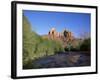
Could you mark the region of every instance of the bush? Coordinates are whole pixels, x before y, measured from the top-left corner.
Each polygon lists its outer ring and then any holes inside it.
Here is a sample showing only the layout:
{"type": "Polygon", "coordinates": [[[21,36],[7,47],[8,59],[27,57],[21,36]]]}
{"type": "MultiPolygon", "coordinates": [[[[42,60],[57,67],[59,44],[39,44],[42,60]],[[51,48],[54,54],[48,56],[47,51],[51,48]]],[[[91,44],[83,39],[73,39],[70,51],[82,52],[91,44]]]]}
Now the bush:
{"type": "Polygon", "coordinates": [[[78,44],[76,46],[72,44],[74,43],[67,43],[67,46],[65,47],[65,51],[86,51],[90,51],[91,47],[91,43],[90,38],[88,38],[86,39],[82,40],[84,41],[78,42],[78,44]],[[70,50],[69,49],[70,47],[70,50]]]}
{"type": "Polygon", "coordinates": [[[86,39],[82,42],[82,43],[80,47],[80,50],[83,51],[90,51],[91,47],[91,43],[90,38],[86,39]]]}

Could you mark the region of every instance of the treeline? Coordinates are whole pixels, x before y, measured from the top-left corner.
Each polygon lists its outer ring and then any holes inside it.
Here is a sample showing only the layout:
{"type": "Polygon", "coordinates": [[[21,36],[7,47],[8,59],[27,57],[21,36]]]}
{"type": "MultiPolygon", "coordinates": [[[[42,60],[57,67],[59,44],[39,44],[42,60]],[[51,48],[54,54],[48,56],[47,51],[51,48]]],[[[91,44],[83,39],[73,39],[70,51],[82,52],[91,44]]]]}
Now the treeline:
{"type": "Polygon", "coordinates": [[[33,60],[46,56],[53,55],[57,52],[62,51],[64,51],[64,48],[63,48],[61,43],[56,41],[47,39],[43,39],[42,37],[35,33],[37,32],[33,31],[32,32],[31,26],[26,17],[23,15],[23,69],[32,69],[30,68],[34,67],[32,63],[33,60]]]}

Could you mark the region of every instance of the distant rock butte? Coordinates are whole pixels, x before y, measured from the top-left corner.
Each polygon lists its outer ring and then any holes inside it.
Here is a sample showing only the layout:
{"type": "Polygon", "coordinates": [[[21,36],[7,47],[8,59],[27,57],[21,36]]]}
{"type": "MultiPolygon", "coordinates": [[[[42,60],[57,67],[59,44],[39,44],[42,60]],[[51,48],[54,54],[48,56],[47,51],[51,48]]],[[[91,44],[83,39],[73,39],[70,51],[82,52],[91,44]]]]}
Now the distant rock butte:
{"type": "Polygon", "coordinates": [[[55,28],[51,28],[51,29],[48,33],[47,35],[41,36],[46,39],[50,39],[62,42],[63,43],[63,47],[67,46],[66,45],[66,42],[73,41],[74,39],[74,37],[71,31],[66,30],[66,29],[61,32],[57,32],[55,28]]]}
{"type": "Polygon", "coordinates": [[[61,32],[57,32],[55,28],[52,28],[48,33],[49,38],[56,40],[54,39],[56,39],[60,40],[58,39],[65,41],[65,42],[68,41],[72,41],[74,38],[72,32],[71,32],[67,30],[66,29],[61,32]]]}

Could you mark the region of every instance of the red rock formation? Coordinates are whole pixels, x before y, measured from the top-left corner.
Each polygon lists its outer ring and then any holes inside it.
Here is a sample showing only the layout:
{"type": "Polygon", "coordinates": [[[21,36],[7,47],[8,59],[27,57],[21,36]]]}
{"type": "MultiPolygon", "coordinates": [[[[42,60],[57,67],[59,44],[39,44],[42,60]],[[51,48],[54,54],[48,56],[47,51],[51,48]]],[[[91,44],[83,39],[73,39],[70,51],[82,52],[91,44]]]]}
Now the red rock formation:
{"type": "Polygon", "coordinates": [[[61,33],[56,31],[55,27],[54,29],[53,27],[49,32],[48,34],[51,39],[60,39],[64,41],[72,41],[73,40],[73,36],[72,32],[65,30],[61,33]]]}
{"type": "Polygon", "coordinates": [[[72,32],[65,30],[63,32],[65,40],[65,41],[69,42],[67,41],[72,41],[73,40],[73,36],[72,32]]]}
{"type": "Polygon", "coordinates": [[[67,47],[66,46],[68,42],[72,42],[74,39],[72,32],[71,32],[67,30],[63,30],[63,32],[57,32],[55,28],[53,28],[49,31],[48,35],[49,39],[56,40],[60,41],[61,43],[62,41],[63,47],[67,47]]]}
{"type": "Polygon", "coordinates": [[[51,39],[55,39],[60,38],[60,34],[61,33],[57,32],[55,28],[53,28],[49,31],[48,35],[49,35],[51,39]]]}

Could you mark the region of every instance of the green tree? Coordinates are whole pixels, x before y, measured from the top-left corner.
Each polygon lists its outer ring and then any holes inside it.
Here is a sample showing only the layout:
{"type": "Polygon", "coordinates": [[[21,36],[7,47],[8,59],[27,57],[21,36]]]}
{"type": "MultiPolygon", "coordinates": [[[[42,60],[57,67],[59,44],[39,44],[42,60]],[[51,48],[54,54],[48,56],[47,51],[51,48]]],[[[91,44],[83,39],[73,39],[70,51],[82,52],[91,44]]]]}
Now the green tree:
{"type": "Polygon", "coordinates": [[[90,51],[91,47],[91,42],[90,38],[86,38],[88,39],[84,39],[80,47],[81,50],[84,51],[90,51]]]}

